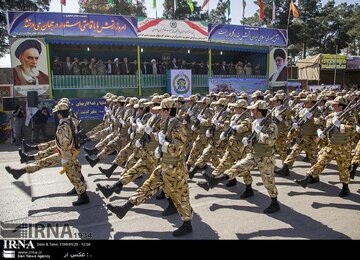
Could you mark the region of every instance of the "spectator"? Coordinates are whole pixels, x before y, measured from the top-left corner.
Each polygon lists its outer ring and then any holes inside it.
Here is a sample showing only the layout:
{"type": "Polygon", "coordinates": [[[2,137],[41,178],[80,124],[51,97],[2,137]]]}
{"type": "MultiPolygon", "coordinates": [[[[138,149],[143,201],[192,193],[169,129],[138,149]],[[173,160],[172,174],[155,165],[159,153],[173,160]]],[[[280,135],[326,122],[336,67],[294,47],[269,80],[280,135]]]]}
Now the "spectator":
{"type": "Polygon", "coordinates": [[[129,75],[130,73],[130,66],[129,66],[127,57],[124,57],[123,59],[123,63],[121,65],[121,73],[124,75],[129,75]]]}
{"type": "Polygon", "coordinates": [[[80,63],[78,57],[76,57],[75,56],[74,61],[71,66],[71,70],[73,75],[79,75],[81,74],[81,70],[80,63]]]}
{"type": "Polygon", "coordinates": [[[56,57],[52,65],[53,74],[56,75],[61,75],[62,73],[62,64],[60,62],[58,57],[56,57]]]}
{"type": "Polygon", "coordinates": [[[15,111],[13,112],[14,122],[14,129],[15,135],[16,145],[21,145],[21,142],[23,138],[24,140],[24,136],[25,118],[25,113],[22,106],[21,105],[17,105],[15,111]]]}
{"type": "Polygon", "coordinates": [[[72,66],[71,59],[70,57],[66,57],[66,61],[63,67],[63,74],[66,75],[72,75],[72,66]]]}
{"type": "Polygon", "coordinates": [[[117,58],[115,58],[114,61],[115,64],[112,67],[112,74],[115,75],[120,75],[121,73],[121,67],[119,61],[119,59],[117,58]]]}
{"type": "Polygon", "coordinates": [[[80,63],[81,70],[81,74],[84,75],[91,75],[91,72],[89,66],[89,62],[86,58],[83,60],[84,61],[80,63]]]}
{"type": "Polygon", "coordinates": [[[111,75],[112,73],[112,63],[110,59],[108,59],[106,67],[106,71],[107,75],[111,75]]]}
{"type": "Polygon", "coordinates": [[[46,126],[48,118],[50,118],[50,116],[47,108],[46,107],[42,107],[42,109],[37,111],[34,116],[33,121],[34,119],[34,130],[35,142],[38,143],[39,143],[39,139],[40,131],[43,137],[43,141],[45,142],[47,138],[46,137],[46,126]]]}
{"type": "Polygon", "coordinates": [[[159,70],[155,59],[152,59],[151,62],[151,74],[155,75],[159,73],[159,70]]]}

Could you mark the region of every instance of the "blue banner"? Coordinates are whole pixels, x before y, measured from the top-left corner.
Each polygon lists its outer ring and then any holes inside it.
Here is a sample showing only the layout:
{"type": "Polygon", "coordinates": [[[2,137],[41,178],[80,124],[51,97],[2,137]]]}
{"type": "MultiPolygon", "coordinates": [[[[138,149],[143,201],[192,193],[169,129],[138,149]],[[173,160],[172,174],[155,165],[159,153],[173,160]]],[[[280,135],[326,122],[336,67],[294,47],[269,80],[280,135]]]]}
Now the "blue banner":
{"type": "Polygon", "coordinates": [[[268,28],[256,27],[237,25],[213,24],[208,24],[208,36],[209,42],[220,42],[234,44],[258,45],[265,46],[276,46],[287,47],[288,37],[287,30],[282,29],[268,28]]]}
{"type": "Polygon", "coordinates": [[[85,14],[57,13],[19,12],[8,12],[8,33],[12,36],[29,36],[50,35],[73,36],[94,36],[127,37],[137,37],[137,18],[129,16],[109,15],[85,14]]]}
{"type": "Polygon", "coordinates": [[[211,78],[209,76],[209,92],[216,92],[216,93],[221,91],[224,92],[226,91],[240,93],[238,92],[244,91],[249,94],[250,94],[257,90],[265,90],[267,85],[267,81],[266,78],[261,79],[257,78],[215,78],[217,77],[211,78]]]}
{"type": "MultiPolygon", "coordinates": [[[[80,118],[82,121],[89,120],[102,120],[105,112],[104,107],[106,104],[106,100],[102,98],[92,99],[78,98],[80,99],[70,99],[71,107],[72,111],[75,113],[79,114],[80,118]]],[[[52,108],[57,104],[57,100],[44,100],[39,102],[39,106],[40,110],[43,107],[47,107],[50,113],[52,114],[52,108]]],[[[48,122],[53,122],[55,118],[51,117],[48,122]]]]}

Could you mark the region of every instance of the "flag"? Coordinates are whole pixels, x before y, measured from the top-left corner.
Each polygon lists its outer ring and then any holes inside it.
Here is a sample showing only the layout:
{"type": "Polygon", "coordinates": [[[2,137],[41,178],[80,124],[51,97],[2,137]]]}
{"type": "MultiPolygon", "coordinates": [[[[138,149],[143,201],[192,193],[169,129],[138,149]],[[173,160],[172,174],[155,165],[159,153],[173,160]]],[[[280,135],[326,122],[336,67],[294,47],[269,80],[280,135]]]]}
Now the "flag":
{"type": "Polygon", "coordinates": [[[265,15],[263,5],[262,0],[258,0],[259,10],[259,20],[261,20],[261,21],[265,19],[265,15]]]}
{"type": "Polygon", "coordinates": [[[290,11],[291,11],[293,16],[295,17],[299,17],[299,13],[293,1],[294,0],[290,0],[290,11]]]}
{"type": "Polygon", "coordinates": [[[66,6],[66,0],[60,0],[61,5],[66,6]]]}
{"type": "Polygon", "coordinates": [[[188,4],[192,14],[193,10],[194,12],[194,6],[192,0],[187,0],[187,4],[188,4]]]}
{"type": "Polygon", "coordinates": [[[108,5],[111,6],[113,5],[113,0],[108,0],[108,5]]]}
{"type": "Polygon", "coordinates": [[[274,22],[276,18],[276,7],[275,0],[272,0],[273,3],[272,8],[272,21],[274,22]]]}
{"type": "Polygon", "coordinates": [[[242,16],[244,19],[245,15],[246,1],[244,0],[242,1],[243,5],[243,11],[242,16]]]}
{"type": "Polygon", "coordinates": [[[204,1],[201,7],[201,10],[203,10],[207,4],[208,4],[210,0],[204,0],[204,1]]]}
{"type": "Polygon", "coordinates": [[[156,0],[153,0],[152,3],[152,8],[155,9],[156,9],[156,4],[157,6],[156,0]]]}

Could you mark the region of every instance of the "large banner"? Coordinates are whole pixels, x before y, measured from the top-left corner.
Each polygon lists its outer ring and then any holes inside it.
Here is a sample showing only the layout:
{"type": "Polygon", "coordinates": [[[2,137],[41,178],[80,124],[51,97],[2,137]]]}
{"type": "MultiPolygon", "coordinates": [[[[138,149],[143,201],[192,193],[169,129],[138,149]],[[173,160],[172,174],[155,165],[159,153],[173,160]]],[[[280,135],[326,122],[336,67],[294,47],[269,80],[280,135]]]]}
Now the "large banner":
{"type": "Polygon", "coordinates": [[[346,64],[346,68],[349,69],[360,69],[360,57],[358,56],[349,56],[347,59],[346,64]]]}
{"type": "Polygon", "coordinates": [[[270,52],[269,73],[269,85],[272,87],[286,86],[287,84],[287,50],[284,48],[272,48],[270,52]]]}
{"type": "Polygon", "coordinates": [[[321,68],[324,69],[334,69],[335,67],[338,69],[346,69],[346,57],[347,56],[338,54],[339,55],[333,54],[322,54],[321,57],[321,68]]]}
{"type": "Polygon", "coordinates": [[[29,36],[50,35],[73,36],[102,36],[125,37],[137,37],[137,21],[136,17],[115,15],[80,14],[65,13],[34,12],[8,12],[8,34],[14,36],[29,36]]]}
{"type": "Polygon", "coordinates": [[[288,42],[288,37],[287,30],[282,29],[268,28],[255,27],[238,25],[214,24],[209,24],[208,28],[209,36],[209,42],[220,42],[234,44],[240,44],[269,46],[273,46],[286,47],[288,42]]]}
{"type": "Polygon", "coordinates": [[[191,70],[171,70],[170,73],[170,78],[171,82],[170,83],[171,91],[171,95],[175,95],[177,96],[181,95],[185,97],[189,97],[191,95],[192,91],[192,74],[191,70]]]}
{"type": "Polygon", "coordinates": [[[339,85],[327,85],[321,84],[323,85],[310,85],[309,88],[310,91],[314,91],[321,90],[319,91],[326,90],[336,90],[334,91],[340,90],[341,86],[341,85],[337,84],[339,85]]]}
{"type": "Polygon", "coordinates": [[[244,91],[250,94],[257,90],[265,90],[266,88],[267,80],[265,79],[243,78],[225,78],[209,77],[209,92],[216,92],[216,93],[221,91],[223,92],[227,91],[230,92],[235,92],[240,93],[238,92],[244,91]]]}
{"type": "Polygon", "coordinates": [[[172,20],[167,20],[148,18],[139,18],[138,23],[138,36],[144,38],[170,39],[175,40],[182,40],[207,41],[208,39],[207,23],[201,22],[186,21],[172,20]]]}
{"type": "Polygon", "coordinates": [[[10,39],[11,47],[10,49],[11,53],[11,62],[13,70],[14,90],[16,97],[26,97],[28,91],[37,91],[39,96],[42,95],[49,95],[49,82],[47,62],[46,49],[43,39],[25,38],[18,39],[10,39]]]}

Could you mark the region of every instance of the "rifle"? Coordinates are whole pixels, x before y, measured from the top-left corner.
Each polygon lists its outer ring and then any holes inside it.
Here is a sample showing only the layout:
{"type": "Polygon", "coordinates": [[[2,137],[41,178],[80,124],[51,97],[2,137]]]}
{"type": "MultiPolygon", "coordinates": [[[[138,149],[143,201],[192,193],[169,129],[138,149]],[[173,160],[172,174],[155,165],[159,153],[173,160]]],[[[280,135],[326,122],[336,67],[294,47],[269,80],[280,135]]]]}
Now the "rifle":
{"type": "MultiPolygon", "coordinates": [[[[205,106],[202,110],[199,115],[202,116],[205,112],[210,106],[210,104],[209,104],[205,106]]],[[[197,129],[200,123],[200,120],[197,118],[195,123],[194,126],[196,129],[197,129]]]]}
{"type": "MultiPolygon", "coordinates": [[[[139,141],[142,147],[144,147],[149,141],[150,143],[150,135],[145,132],[144,133],[142,137],[141,137],[139,141]]],[[[150,127],[153,128],[154,128],[155,124],[156,126],[159,121],[160,123],[160,119],[161,119],[159,115],[156,115],[153,121],[151,122],[150,127]]]]}
{"type": "MultiPolygon", "coordinates": [[[[311,114],[310,118],[308,118],[304,115],[299,121],[298,124],[299,128],[307,122],[313,115],[312,113],[317,107],[321,101],[320,99],[319,101],[317,101],[314,105],[307,113],[311,114]]],[[[289,134],[296,129],[293,127],[291,127],[290,131],[289,129],[289,134]]]]}
{"type": "MultiPolygon", "coordinates": [[[[168,116],[165,122],[165,126],[163,130],[162,131],[163,134],[165,135],[167,132],[169,124],[170,116],[168,116]]],[[[159,148],[160,153],[160,157],[164,156],[163,155],[162,152],[163,154],[162,149],[162,145],[159,145],[158,150],[159,148]]]]}
{"type": "MultiPolygon", "coordinates": [[[[209,132],[212,137],[214,136],[216,128],[216,126],[213,122],[210,128],[211,129],[208,129],[209,132]]],[[[226,111],[227,107],[228,106],[224,106],[224,107],[219,113],[215,120],[218,120],[222,114],[226,111]]]]}
{"type": "MultiPolygon", "coordinates": [[[[234,130],[230,125],[227,130],[224,132],[224,136],[227,138],[229,136],[233,134],[234,130]]],[[[236,124],[241,121],[248,111],[246,110],[240,114],[238,118],[234,121],[236,124]]]]}
{"type": "Polygon", "coordinates": [[[193,108],[196,104],[196,102],[194,102],[194,103],[188,110],[186,115],[184,119],[187,123],[190,123],[190,118],[191,118],[189,114],[189,112],[191,112],[193,108]]]}
{"type": "Polygon", "coordinates": [[[74,145],[75,149],[79,149],[80,147],[80,143],[79,136],[80,138],[79,134],[77,134],[75,130],[75,126],[73,122],[71,117],[69,117],[69,124],[71,129],[72,135],[74,141],[74,145]]]}
{"type": "MultiPolygon", "coordinates": [[[[261,120],[260,126],[262,126],[266,123],[267,123],[268,120],[270,120],[272,114],[275,109],[274,107],[266,116],[262,121],[261,120]]],[[[256,132],[254,129],[251,134],[248,138],[248,142],[251,143],[253,142],[256,136],[256,132]]]]}

